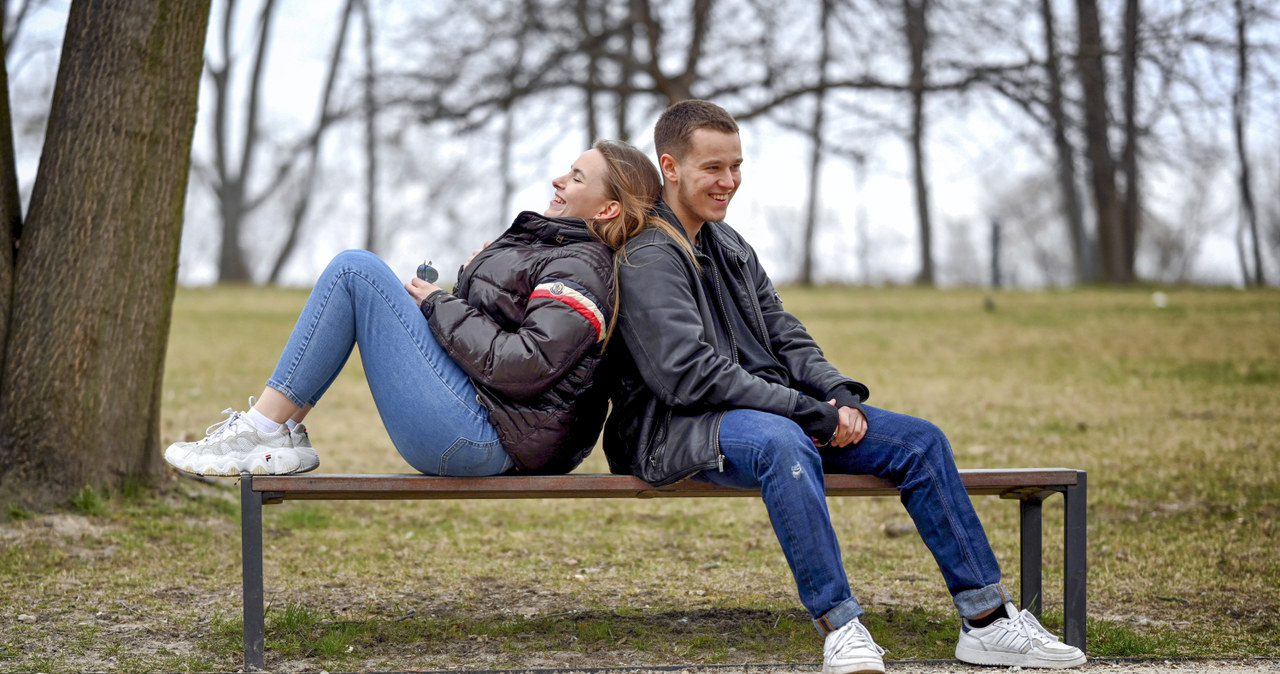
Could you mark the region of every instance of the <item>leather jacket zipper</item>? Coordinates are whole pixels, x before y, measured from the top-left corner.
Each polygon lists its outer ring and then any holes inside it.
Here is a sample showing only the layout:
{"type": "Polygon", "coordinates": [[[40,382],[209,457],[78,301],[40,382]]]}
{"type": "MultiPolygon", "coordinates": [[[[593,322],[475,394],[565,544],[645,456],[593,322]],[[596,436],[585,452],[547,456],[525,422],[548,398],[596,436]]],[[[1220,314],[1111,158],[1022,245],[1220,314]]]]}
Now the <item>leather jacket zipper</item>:
{"type": "Polygon", "coordinates": [[[716,420],[714,425],[713,442],[717,457],[717,466],[718,472],[724,473],[724,468],[725,458],[720,448],[719,441],[719,431],[725,413],[721,413],[716,416],[716,420]]]}
{"type": "MultiPolygon", "coordinates": [[[[717,415],[714,428],[713,441],[717,457],[717,467],[719,472],[724,473],[724,456],[719,446],[718,440],[720,425],[723,419],[723,413],[717,415]]],[[[721,316],[727,316],[723,297],[720,273],[717,267],[713,264],[711,268],[713,272],[712,281],[716,290],[716,299],[720,306],[721,316]]],[[[731,321],[725,320],[726,328],[731,342],[733,362],[739,363],[739,354],[736,342],[736,338],[731,321]]]]}
{"type": "MultiPolygon", "coordinates": [[[[713,273],[712,280],[716,290],[716,299],[719,305],[722,317],[727,317],[722,290],[722,286],[719,269],[713,264],[711,267],[713,273]]],[[[733,362],[739,363],[739,353],[736,341],[736,336],[734,332],[732,322],[725,319],[725,326],[731,343],[733,362]]]]}

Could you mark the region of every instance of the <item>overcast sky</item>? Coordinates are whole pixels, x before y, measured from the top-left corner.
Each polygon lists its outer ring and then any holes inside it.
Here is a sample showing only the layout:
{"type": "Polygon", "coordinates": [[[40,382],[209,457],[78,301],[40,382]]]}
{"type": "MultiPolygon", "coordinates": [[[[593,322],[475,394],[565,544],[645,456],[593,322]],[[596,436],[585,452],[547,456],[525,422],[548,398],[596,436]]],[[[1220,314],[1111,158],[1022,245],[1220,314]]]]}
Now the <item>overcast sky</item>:
{"type": "MultiPolygon", "coordinates": [[[[916,222],[906,143],[899,138],[881,138],[872,143],[865,180],[858,181],[850,161],[828,160],[822,174],[823,220],[817,240],[819,280],[860,281],[866,278],[858,260],[859,224],[868,233],[873,281],[908,282],[918,269],[916,222]]],[[[977,266],[988,268],[987,245],[994,194],[1009,192],[1031,170],[1043,167],[1043,160],[1013,136],[1002,113],[987,105],[963,110],[934,111],[928,134],[936,260],[943,266],[954,245],[953,233],[964,229],[977,266]]],[[[743,126],[744,182],[729,211],[729,219],[757,248],[775,277],[787,279],[798,267],[798,222],[804,210],[809,147],[804,139],[766,122],[743,126]]],[[[285,143],[313,122],[338,4],[337,0],[280,0],[281,21],[277,21],[264,90],[264,130],[285,143]]],[[[551,195],[550,179],[562,172],[587,145],[577,121],[563,129],[542,127],[524,132],[538,137],[527,145],[515,172],[520,188],[515,208],[542,211],[551,195]]],[[[349,191],[326,194],[313,218],[334,220],[331,227],[313,226],[307,231],[322,240],[301,254],[285,275],[285,282],[307,286],[330,256],[345,247],[361,245],[360,228],[344,224],[363,220],[359,182],[351,182],[349,191]]],[[[54,2],[35,13],[24,30],[19,52],[36,48],[44,55],[9,63],[16,115],[46,103],[29,97],[50,74],[65,20],[65,2],[54,2]]],[[[213,280],[217,232],[207,188],[192,180],[179,280],[198,285],[213,280]]],[[[1228,208],[1234,188],[1225,174],[1220,189],[1227,216],[1210,233],[1195,266],[1197,280],[1220,283],[1237,282],[1234,242],[1235,216],[1228,208]]],[[[474,243],[433,251],[437,243],[414,236],[412,226],[397,234],[382,253],[395,267],[412,270],[423,257],[432,257],[442,270],[453,270],[470,248],[497,233],[478,225],[474,243]]],[[[19,175],[25,195],[30,191],[39,151],[30,138],[18,137],[19,175]]],[[[195,145],[196,156],[209,157],[209,96],[203,88],[195,145]]],[[[1172,208],[1179,197],[1154,175],[1147,206],[1152,209],[1172,208]]],[[[1275,115],[1254,114],[1264,137],[1254,134],[1255,143],[1275,143],[1275,115]]],[[[632,141],[652,155],[652,119],[632,141]]],[[[352,128],[331,138],[331,144],[354,146],[359,137],[352,128]]],[[[241,41],[249,41],[252,12],[241,10],[241,41]]],[[[415,218],[414,213],[389,204],[384,217],[415,218]]],[[[395,55],[383,49],[379,57],[383,67],[394,63],[395,55]]],[[[216,42],[209,40],[206,53],[221,59],[216,42]]],[[[278,237],[268,231],[259,242],[267,248],[278,237]]],[[[1257,189],[1262,199],[1274,198],[1274,190],[1257,189]]],[[[211,25],[222,16],[216,1],[211,25]]],[[[352,32],[348,45],[358,45],[358,35],[352,32]]],[[[455,149],[455,154],[474,151],[467,146],[455,149]]],[[[375,2],[375,10],[389,6],[375,2]]]]}

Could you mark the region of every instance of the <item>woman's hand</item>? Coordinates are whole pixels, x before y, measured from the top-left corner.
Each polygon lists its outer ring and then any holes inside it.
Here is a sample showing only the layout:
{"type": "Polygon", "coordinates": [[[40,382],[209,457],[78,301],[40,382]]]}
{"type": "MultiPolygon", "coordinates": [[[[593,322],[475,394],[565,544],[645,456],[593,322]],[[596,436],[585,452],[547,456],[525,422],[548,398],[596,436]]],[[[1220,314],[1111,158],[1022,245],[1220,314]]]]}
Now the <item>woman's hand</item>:
{"type": "Polygon", "coordinates": [[[478,253],[492,243],[492,241],[487,240],[481,245],[480,249],[474,250],[469,258],[463,263],[462,267],[464,268],[471,263],[471,262],[478,253]]]}
{"type": "Polygon", "coordinates": [[[405,285],[406,291],[414,298],[416,303],[420,305],[427,297],[434,293],[443,289],[434,284],[415,277],[409,280],[405,285]]]}

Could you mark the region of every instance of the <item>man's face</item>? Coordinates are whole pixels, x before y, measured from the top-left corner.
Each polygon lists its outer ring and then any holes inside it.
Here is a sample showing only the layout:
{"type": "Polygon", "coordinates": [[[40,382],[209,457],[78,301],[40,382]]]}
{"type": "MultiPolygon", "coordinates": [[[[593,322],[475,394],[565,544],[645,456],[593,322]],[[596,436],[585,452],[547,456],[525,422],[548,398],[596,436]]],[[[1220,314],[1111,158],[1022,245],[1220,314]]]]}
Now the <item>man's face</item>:
{"type": "Polygon", "coordinates": [[[664,198],[687,230],[694,231],[704,222],[725,220],[731,199],[741,183],[740,167],[743,160],[739,135],[708,129],[697,129],[692,133],[690,151],[679,161],[670,155],[662,155],[661,162],[665,181],[664,198]]]}

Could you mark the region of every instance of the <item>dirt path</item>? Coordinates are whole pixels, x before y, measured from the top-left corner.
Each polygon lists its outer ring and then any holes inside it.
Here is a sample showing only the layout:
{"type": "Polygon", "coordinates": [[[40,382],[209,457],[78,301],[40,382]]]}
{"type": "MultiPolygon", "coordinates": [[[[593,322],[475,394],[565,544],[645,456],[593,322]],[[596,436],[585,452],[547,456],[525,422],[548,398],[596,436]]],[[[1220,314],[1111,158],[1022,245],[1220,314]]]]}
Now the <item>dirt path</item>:
{"type": "MultiPolygon", "coordinates": [[[[1092,659],[1084,666],[1069,671],[1093,674],[1162,674],[1168,672],[1187,674],[1254,674],[1260,672],[1280,673],[1280,659],[1251,659],[1182,660],[1164,660],[1092,659]]],[[[739,665],[687,667],[560,669],[503,670],[496,672],[472,674],[577,674],[814,674],[821,671],[821,664],[805,665],[739,665]]],[[[886,674],[999,674],[1012,671],[1024,671],[1019,668],[977,667],[949,661],[886,662],[886,674]]],[[[1038,672],[1048,672],[1053,670],[1026,670],[1038,672]]]]}

